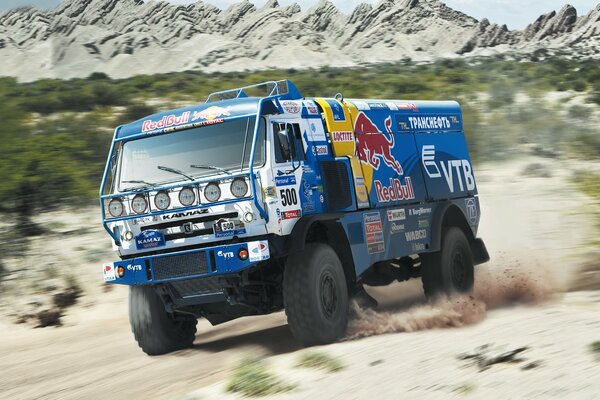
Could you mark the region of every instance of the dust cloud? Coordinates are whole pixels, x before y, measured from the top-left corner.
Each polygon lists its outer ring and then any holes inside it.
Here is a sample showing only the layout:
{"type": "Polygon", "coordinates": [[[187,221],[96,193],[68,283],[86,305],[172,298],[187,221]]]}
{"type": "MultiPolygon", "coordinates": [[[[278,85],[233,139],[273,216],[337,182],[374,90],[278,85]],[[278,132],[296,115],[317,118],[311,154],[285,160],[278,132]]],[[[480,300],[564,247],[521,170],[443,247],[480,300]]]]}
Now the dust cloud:
{"type": "Polygon", "coordinates": [[[352,304],[352,318],[349,323],[346,340],[350,340],[389,333],[410,332],[433,329],[455,328],[478,323],[486,317],[487,310],[519,304],[535,304],[550,300],[555,290],[549,275],[545,269],[536,264],[524,266],[517,261],[510,263],[507,268],[481,267],[477,270],[475,288],[472,294],[447,298],[443,298],[402,309],[400,308],[384,311],[360,308],[356,303],[352,304]]]}

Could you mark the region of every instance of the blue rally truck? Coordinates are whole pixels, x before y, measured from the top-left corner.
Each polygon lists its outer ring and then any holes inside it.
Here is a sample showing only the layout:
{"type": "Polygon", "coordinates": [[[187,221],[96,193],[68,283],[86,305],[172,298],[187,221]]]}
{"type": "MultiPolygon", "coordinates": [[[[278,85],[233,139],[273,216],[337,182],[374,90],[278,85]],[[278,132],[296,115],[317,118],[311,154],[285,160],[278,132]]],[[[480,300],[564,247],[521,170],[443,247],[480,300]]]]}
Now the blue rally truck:
{"type": "Polygon", "coordinates": [[[304,345],[329,343],[343,337],[347,324],[350,298],[372,304],[362,285],[380,286],[421,276],[427,297],[471,291],[474,281],[474,266],[490,259],[484,244],[477,236],[480,211],[475,178],[466,143],[460,106],[456,102],[344,99],[340,94],[333,98],[303,98],[291,81],[277,81],[210,94],[205,103],[153,115],[116,128],[100,191],[103,224],[111,238],[120,260],[102,265],[106,283],[130,285],[129,309],[131,328],[141,349],[151,355],[162,354],[193,345],[198,318],[205,318],[214,325],[244,316],[267,314],[284,309],[293,335],[304,345]]]}

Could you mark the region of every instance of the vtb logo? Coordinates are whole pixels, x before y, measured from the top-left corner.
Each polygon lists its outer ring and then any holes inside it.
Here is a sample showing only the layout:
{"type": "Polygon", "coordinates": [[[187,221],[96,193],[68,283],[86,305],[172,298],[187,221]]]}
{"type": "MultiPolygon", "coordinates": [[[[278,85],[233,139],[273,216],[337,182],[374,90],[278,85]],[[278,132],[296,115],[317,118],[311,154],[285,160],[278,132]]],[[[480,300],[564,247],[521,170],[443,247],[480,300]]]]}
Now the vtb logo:
{"type": "Polygon", "coordinates": [[[465,185],[467,191],[471,191],[475,190],[475,182],[471,165],[468,160],[458,160],[436,161],[436,152],[435,145],[424,145],[422,148],[421,158],[423,167],[429,178],[441,178],[442,174],[446,180],[450,192],[454,193],[456,188],[455,181],[457,181],[459,188],[461,192],[465,191],[465,185]]]}
{"type": "Polygon", "coordinates": [[[379,129],[363,112],[360,112],[356,120],[354,129],[356,133],[356,154],[362,162],[366,163],[372,166],[375,170],[379,170],[381,159],[389,167],[393,169],[398,175],[403,175],[403,170],[401,165],[395,158],[391,152],[395,145],[395,140],[391,130],[392,120],[389,116],[385,121],[385,127],[390,136],[389,140],[379,129]]]}

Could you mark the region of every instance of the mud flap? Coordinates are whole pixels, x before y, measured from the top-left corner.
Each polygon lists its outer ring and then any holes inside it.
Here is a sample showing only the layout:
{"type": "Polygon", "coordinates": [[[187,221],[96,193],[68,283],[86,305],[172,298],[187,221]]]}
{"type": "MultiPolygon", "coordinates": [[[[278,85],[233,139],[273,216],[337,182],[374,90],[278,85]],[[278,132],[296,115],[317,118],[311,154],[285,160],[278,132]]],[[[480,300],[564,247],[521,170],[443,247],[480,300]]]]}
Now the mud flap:
{"type": "Polygon", "coordinates": [[[471,242],[471,248],[473,257],[473,261],[474,265],[482,264],[490,260],[490,257],[486,247],[482,239],[478,238],[471,242]]]}

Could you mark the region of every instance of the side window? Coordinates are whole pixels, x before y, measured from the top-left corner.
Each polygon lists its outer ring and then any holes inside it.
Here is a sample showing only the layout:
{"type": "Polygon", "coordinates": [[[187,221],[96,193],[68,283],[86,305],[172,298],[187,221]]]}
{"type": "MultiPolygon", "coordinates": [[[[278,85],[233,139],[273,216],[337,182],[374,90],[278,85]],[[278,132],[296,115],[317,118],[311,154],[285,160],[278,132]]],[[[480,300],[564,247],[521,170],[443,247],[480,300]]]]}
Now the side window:
{"type": "Polygon", "coordinates": [[[285,163],[294,160],[298,161],[305,160],[305,152],[301,137],[299,124],[281,123],[273,123],[273,133],[275,145],[275,157],[277,163],[285,163]]]}

